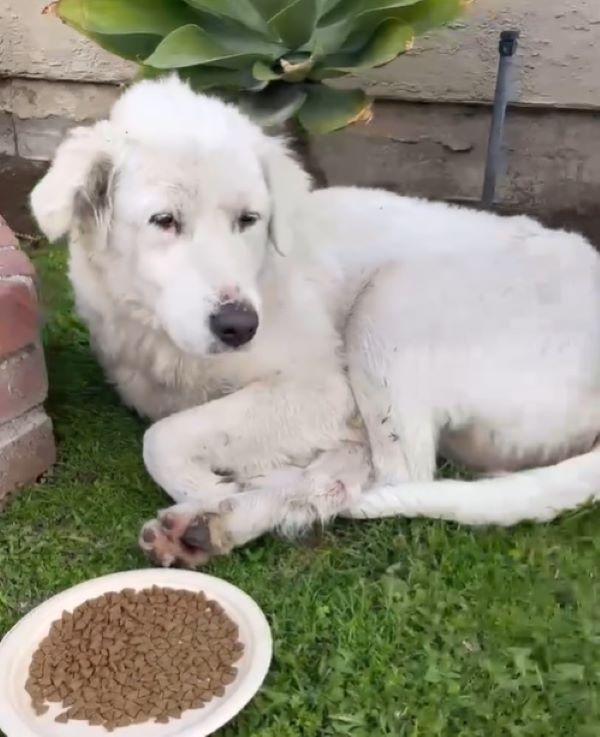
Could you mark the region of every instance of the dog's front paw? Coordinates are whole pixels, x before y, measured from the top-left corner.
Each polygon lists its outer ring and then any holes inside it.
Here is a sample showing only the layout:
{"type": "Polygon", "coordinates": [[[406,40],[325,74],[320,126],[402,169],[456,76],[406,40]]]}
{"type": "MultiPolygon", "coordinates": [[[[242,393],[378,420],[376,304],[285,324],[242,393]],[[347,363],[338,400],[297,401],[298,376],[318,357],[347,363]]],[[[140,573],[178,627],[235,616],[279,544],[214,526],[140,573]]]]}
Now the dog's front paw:
{"type": "Polygon", "coordinates": [[[192,568],[205,564],[212,556],[228,554],[234,547],[232,538],[227,529],[226,519],[228,506],[226,502],[221,504],[222,512],[201,512],[195,504],[180,504],[169,508],[160,513],[157,518],[146,523],[140,532],[139,543],[142,549],[155,564],[166,567],[174,565],[192,568]]]}

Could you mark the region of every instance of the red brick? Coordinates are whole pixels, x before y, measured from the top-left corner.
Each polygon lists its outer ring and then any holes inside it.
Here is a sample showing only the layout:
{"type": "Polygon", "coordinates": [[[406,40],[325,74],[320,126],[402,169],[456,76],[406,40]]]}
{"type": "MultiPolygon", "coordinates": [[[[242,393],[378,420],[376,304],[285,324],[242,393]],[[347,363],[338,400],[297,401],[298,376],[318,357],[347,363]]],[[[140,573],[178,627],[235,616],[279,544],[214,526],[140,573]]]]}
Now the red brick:
{"type": "Polygon", "coordinates": [[[0,364],[0,424],[9,421],[42,403],[46,398],[48,387],[46,370],[43,352],[39,343],[7,359],[0,364]]]}
{"type": "Polygon", "coordinates": [[[14,247],[18,247],[18,242],[16,237],[12,231],[8,226],[5,220],[0,216],[0,249],[9,246],[14,247]]]}
{"type": "Polygon", "coordinates": [[[10,248],[0,249],[0,277],[20,276],[31,277],[35,277],[35,272],[31,262],[24,252],[18,249],[10,248]]]}
{"type": "Polygon", "coordinates": [[[17,281],[0,282],[0,360],[35,342],[38,335],[39,320],[37,306],[37,302],[33,288],[24,283],[17,281]]]}
{"type": "Polygon", "coordinates": [[[38,408],[12,421],[0,426],[0,499],[16,489],[31,484],[53,464],[56,456],[51,421],[42,409],[38,408]]]}

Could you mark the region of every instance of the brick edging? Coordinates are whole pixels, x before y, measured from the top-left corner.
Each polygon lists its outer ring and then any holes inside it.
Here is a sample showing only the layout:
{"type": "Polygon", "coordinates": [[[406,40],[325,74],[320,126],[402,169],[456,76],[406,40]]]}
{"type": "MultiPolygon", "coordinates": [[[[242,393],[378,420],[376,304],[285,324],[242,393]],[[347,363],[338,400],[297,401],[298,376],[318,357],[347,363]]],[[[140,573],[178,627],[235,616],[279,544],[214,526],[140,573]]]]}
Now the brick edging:
{"type": "Polygon", "coordinates": [[[48,389],[47,375],[40,335],[40,315],[34,266],[24,252],[19,249],[17,238],[0,215],[0,505],[6,496],[17,489],[35,482],[55,461],[55,446],[51,422],[43,408],[48,389]]]}

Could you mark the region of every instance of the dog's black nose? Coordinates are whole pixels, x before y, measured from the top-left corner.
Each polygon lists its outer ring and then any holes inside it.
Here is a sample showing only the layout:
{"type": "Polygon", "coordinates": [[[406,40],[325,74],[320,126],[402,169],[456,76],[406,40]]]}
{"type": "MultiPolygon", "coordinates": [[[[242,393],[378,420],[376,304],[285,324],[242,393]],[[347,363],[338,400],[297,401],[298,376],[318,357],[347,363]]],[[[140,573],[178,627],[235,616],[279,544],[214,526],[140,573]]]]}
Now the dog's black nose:
{"type": "Polygon", "coordinates": [[[255,336],[259,322],[258,313],[247,303],[241,302],[224,303],[210,318],[210,326],[212,333],[227,346],[237,348],[249,342],[255,336]]]}

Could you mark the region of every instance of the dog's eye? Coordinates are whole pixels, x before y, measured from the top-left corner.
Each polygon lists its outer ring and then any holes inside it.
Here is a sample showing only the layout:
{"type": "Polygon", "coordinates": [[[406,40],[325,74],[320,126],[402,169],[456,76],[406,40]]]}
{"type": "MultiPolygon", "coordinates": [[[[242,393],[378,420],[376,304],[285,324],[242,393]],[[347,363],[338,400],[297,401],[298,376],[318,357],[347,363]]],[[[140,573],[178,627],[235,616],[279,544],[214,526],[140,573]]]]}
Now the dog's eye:
{"type": "Polygon", "coordinates": [[[258,213],[250,211],[245,211],[240,214],[237,220],[237,225],[240,231],[242,231],[250,227],[256,223],[260,219],[260,215],[258,213]]]}
{"type": "Polygon", "coordinates": [[[172,230],[179,233],[180,227],[179,223],[173,214],[168,212],[160,212],[162,213],[157,213],[151,216],[149,222],[154,225],[165,231],[172,230]]]}

